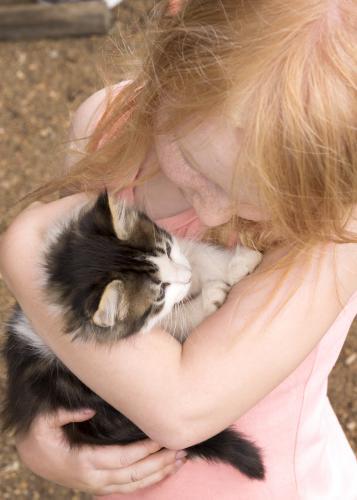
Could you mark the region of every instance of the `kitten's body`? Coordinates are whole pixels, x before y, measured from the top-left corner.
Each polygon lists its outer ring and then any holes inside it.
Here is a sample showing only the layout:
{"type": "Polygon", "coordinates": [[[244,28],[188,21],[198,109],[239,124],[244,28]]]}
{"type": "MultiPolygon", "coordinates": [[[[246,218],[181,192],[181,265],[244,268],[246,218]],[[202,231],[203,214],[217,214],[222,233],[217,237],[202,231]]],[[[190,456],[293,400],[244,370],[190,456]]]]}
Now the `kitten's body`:
{"type": "MultiPolygon", "coordinates": [[[[232,251],[220,249],[206,244],[176,239],[158,227],[143,214],[115,202],[102,194],[93,206],[88,206],[65,224],[54,231],[45,254],[46,270],[45,286],[50,303],[55,305],[65,319],[66,333],[82,340],[111,343],[140,331],[149,331],[154,325],[160,325],[182,342],[186,339],[191,330],[222,304],[231,286],[253,269],[260,260],[258,254],[240,247],[232,251]]],[[[8,368],[8,386],[4,410],[5,426],[17,432],[26,432],[37,415],[63,408],[73,410],[85,407],[93,408],[97,413],[90,420],[65,426],[64,431],[71,445],[90,444],[123,444],[146,438],[145,434],[125,417],[89,389],[64,366],[36,334],[21,310],[17,305],[9,322],[4,353],[8,368]]],[[[228,429],[212,438],[188,449],[189,455],[227,462],[251,477],[263,478],[264,470],[257,448],[235,431],[228,429]]]]}

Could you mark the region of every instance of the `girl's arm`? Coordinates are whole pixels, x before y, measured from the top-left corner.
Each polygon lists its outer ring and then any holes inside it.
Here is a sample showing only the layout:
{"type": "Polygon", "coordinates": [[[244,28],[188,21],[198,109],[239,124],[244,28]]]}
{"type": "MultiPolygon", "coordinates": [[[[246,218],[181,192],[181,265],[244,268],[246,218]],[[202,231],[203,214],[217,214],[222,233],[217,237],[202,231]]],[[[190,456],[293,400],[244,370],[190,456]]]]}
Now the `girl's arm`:
{"type": "MultiPolygon", "coordinates": [[[[315,251],[308,264],[304,258],[297,259],[286,276],[278,270],[246,278],[233,289],[223,307],[196,329],[183,346],[165,332],[157,329],[147,334],[142,334],[111,347],[71,341],[70,337],[62,334],[61,320],[54,319],[44,301],[38,286],[39,270],[38,262],[44,232],[62,215],[83,200],[82,195],[75,195],[44,205],[36,206],[19,216],[2,238],[0,249],[0,268],[5,279],[38,333],[71,370],[98,394],[126,415],[154,440],[166,447],[174,449],[186,448],[219,432],[238,418],[267,394],[298,366],[322,337],[341,309],[339,290],[343,302],[357,288],[355,260],[355,245],[341,245],[342,250],[334,251],[333,245],[315,251]],[[345,286],[337,291],[336,278],[345,286]],[[334,273],[336,259],[338,274],[334,273]]],[[[266,257],[264,266],[280,257],[276,251],[266,257]]]]}

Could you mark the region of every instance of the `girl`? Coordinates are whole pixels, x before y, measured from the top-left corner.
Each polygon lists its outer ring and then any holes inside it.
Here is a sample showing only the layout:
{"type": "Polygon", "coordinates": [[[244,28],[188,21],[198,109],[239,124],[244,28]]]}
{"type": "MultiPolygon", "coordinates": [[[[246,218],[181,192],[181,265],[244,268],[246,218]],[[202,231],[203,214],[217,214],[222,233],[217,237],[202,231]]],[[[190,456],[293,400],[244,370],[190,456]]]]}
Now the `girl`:
{"type": "Polygon", "coordinates": [[[249,499],[354,500],[357,496],[357,466],[352,452],[326,396],[327,377],[338,356],[357,309],[357,183],[352,44],[354,30],[352,4],[347,0],[313,0],[240,2],[236,0],[190,0],[171,16],[160,6],[153,38],[133,79],[115,87],[106,99],[104,91],[96,94],[79,108],[73,124],[74,139],[89,137],[84,158],[71,157],[69,173],[40,191],[42,195],[60,187],[93,192],[106,185],[142,208],[161,225],[176,234],[190,238],[205,237],[228,245],[239,237],[242,242],[266,250],[260,269],[233,288],[224,305],[193,332],[183,346],[159,328],[130,342],[122,342],[112,348],[74,343],[61,334],[61,318],[52,316],[38,287],[40,254],[44,233],[59,219],[88,198],[81,193],[47,204],[36,204],[20,214],[0,240],[0,265],[4,278],[41,337],[79,378],[143,429],[153,439],[139,445],[70,451],[61,440],[60,426],[70,421],[90,418],[91,411],[73,415],[63,414],[39,419],[18,445],[21,457],[33,471],[58,483],[117,499],[126,497],[154,500],[249,499]],[[233,423],[262,447],[267,471],[265,481],[249,481],[230,467],[197,461],[184,464],[176,474],[170,474],[184,462],[184,448],[210,437],[233,423]]]}

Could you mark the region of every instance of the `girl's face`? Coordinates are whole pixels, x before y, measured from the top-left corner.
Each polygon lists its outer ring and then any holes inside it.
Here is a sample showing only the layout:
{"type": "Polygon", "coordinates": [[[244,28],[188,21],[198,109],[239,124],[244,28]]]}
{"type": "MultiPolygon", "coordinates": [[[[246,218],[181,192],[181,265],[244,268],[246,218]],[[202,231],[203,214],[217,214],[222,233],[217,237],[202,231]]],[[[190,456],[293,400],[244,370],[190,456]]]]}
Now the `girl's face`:
{"type": "Polygon", "coordinates": [[[162,171],[180,190],[189,203],[193,206],[201,221],[207,226],[213,227],[229,221],[234,212],[241,217],[250,220],[264,220],[266,216],[259,206],[256,192],[253,187],[248,185],[247,179],[234,178],[235,165],[241,141],[242,130],[229,124],[227,120],[219,117],[207,122],[195,129],[186,136],[175,139],[170,136],[157,136],[156,145],[162,171]],[[233,208],[231,201],[231,193],[233,182],[238,183],[237,195],[239,203],[233,208]]]}

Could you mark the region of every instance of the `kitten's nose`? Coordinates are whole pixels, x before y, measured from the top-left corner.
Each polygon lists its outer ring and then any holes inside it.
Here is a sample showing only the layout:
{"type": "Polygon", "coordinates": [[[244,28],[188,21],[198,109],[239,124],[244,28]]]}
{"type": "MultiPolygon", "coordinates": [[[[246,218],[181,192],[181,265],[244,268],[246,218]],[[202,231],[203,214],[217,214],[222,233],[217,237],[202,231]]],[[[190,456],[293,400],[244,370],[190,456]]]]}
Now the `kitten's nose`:
{"type": "Polygon", "coordinates": [[[190,267],[184,262],[175,262],[167,256],[163,255],[158,257],[152,257],[151,259],[155,264],[158,268],[161,282],[164,282],[182,284],[186,284],[190,283],[192,276],[192,272],[190,267]]]}
{"type": "Polygon", "coordinates": [[[172,262],[171,261],[172,274],[171,281],[174,282],[178,283],[183,284],[189,283],[191,281],[192,273],[190,268],[184,265],[172,262]]]}
{"type": "Polygon", "coordinates": [[[180,282],[184,283],[188,283],[190,282],[192,277],[192,273],[191,269],[185,266],[180,266],[180,272],[179,277],[181,278],[180,281],[180,282]]]}

